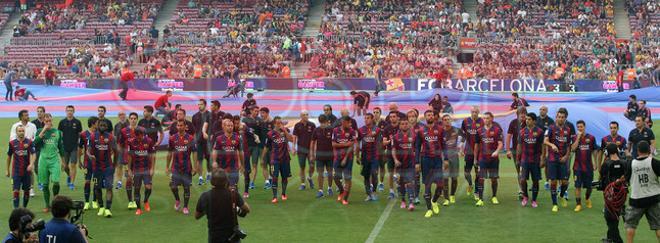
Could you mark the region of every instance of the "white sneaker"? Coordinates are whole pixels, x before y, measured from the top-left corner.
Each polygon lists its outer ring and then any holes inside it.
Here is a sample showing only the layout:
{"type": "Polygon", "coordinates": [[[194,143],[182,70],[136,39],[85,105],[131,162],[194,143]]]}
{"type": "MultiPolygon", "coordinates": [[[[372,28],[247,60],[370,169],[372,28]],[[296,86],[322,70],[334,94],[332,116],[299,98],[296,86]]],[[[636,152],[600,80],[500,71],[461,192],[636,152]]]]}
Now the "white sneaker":
{"type": "Polygon", "coordinates": [[[34,189],[32,188],[30,188],[29,192],[29,196],[32,197],[36,196],[35,195],[34,189]]]}

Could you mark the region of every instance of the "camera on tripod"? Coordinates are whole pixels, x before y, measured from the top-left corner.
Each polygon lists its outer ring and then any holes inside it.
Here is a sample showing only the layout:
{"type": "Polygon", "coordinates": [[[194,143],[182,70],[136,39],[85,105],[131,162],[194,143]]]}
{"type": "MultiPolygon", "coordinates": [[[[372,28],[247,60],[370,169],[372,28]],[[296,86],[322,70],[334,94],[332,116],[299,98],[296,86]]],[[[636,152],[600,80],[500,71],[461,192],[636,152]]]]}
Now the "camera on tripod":
{"type": "Polygon", "coordinates": [[[76,200],[74,201],[73,202],[73,207],[70,209],[75,211],[74,212],[70,218],[70,222],[80,229],[84,229],[86,234],[85,236],[89,236],[89,234],[88,230],[84,224],[82,222],[82,217],[84,213],[84,202],[82,201],[76,200]]]}

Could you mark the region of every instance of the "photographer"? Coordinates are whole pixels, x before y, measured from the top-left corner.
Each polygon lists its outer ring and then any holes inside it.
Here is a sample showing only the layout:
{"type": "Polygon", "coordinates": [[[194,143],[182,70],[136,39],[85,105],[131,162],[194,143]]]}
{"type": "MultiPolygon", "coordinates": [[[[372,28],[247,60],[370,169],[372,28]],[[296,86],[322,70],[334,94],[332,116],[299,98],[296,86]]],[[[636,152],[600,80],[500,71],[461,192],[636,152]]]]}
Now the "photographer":
{"type": "Polygon", "coordinates": [[[9,243],[32,242],[37,242],[35,238],[30,239],[27,233],[32,231],[24,229],[31,225],[32,220],[35,216],[32,212],[25,208],[15,208],[12,212],[9,218],[9,223],[10,231],[8,235],[3,239],[2,243],[9,243]]]}
{"type": "Polygon", "coordinates": [[[653,158],[650,154],[650,144],[646,141],[642,141],[637,144],[637,152],[638,156],[631,161],[630,169],[626,173],[625,177],[628,182],[630,191],[629,205],[626,209],[625,221],[625,225],[627,236],[627,242],[633,242],[637,227],[641,217],[645,215],[651,230],[655,232],[657,240],[660,240],[660,217],[657,216],[660,214],[660,180],[660,160],[653,158]]]}
{"type": "Polygon", "coordinates": [[[86,236],[87,234],[85,226],[79,228],[75,225],[69,222],[70,211],[74,208],[73,201],[69,198],[65,196],[56,196],[53,200],[51,204],[53,219],[46,223],[45,229],[40,231],[39,238],[40,242],[55,242],[84,243],[88,242],[86,236]]]}
{"type": "Polygon", "coordinates": [[[625,181],[624,176],[626,172],[628,163],[624,158],[619,157],[619,152],[617,144],[613,143],[608,143],[605,149],[606,159],[599,169],[600,175],[600,179],[597,189],[603,191],[605,205],[604,212],[605,220],[608,228],[607,232],[607,236],[604,242],[609,242],[622,243],[623,241],[618,228],[620,216],[622,216],[626,198],[627,190],[625,186],[625,181]]]}
{"type": "Polygon", "coordinates": [[[225,171],[221,169],[213,172],[211,182],[213,189],[203,193],[200,197],[196,209],[195,218],[199,219],[205,215],[207,216],[208,236],[208,242],[238,242],[246,236],[238,227],[237,215],[244,218],[250,210],[249,205],[243,201],[242,197],[235,191],[229,189],[228,177],[225,171]]]}

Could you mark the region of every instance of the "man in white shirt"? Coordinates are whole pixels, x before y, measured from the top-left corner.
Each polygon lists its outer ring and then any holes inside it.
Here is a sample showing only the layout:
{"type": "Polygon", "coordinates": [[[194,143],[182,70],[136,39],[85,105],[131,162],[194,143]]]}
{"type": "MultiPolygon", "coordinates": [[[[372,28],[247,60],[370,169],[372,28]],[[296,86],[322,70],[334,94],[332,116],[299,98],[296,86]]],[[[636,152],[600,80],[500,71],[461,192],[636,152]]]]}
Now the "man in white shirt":
{"type": "Polygon", "coordinates": [[[9,136],[10,141],[15,139],[17,138],[16,131],[16,126],[17,128],[20,124],[21,125],[25,127],[25,137],[31,140],[35,139],[37,129],[35,125],[29,121],[29,112],[26,110],[22,110],[18,112],[19,121],[12,125],[11,129],[10,130],[10,138],[9,136]]]}

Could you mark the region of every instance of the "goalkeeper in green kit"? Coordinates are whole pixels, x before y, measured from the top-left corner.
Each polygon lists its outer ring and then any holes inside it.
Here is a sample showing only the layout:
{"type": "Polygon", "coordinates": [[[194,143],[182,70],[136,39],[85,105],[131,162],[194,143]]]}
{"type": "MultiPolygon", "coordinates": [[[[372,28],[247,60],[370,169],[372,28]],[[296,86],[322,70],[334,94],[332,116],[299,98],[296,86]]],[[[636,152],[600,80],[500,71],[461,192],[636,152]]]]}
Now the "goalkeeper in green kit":
{"type": "Polygon", "coordinates": [[[40,147],[40,154],[38,160],[38,182],[41,187],[43,187],[44,197],[46,207],[42,210],[46,213],[49,211],[50,201],[50,190],[49,186],[51,181],[53,184],[53,195],[58,196],[60,188],[59,182],[62,165],[63,147],[62,132],[52,126],[52,115],[48,113],[44,115],[44,127],[39,129],[35,138],[35,146],[40,147]]]}

